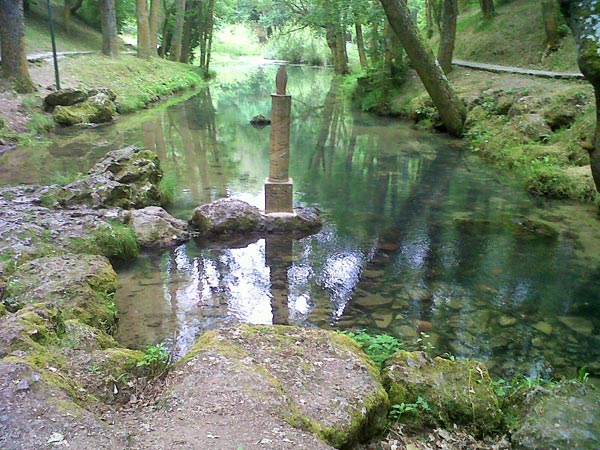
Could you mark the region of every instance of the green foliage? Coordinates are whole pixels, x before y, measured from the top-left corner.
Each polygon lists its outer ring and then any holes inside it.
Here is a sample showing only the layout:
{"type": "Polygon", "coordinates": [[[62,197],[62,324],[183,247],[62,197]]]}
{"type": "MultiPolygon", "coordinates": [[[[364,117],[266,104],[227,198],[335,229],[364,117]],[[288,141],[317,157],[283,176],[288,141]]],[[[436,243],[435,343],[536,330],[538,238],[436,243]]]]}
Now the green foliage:
{"type": "Polygon", "coordinates": [[[341,333],[345,334],[356,341],[367,355],[376,363],[378,367],[382,366],[383,362],[395,353],[402,350],[402,344],[399,340],[392,336],[387,334],[373,335],[368,334],[365,330],[361,329],[354,332],[344,331],[341,333]]]}
{"type": "Polygon", "coordinates": [[[524,391],[531,389],[538,386],[549,387],[555,386],[557,382],[551,379],[541,378],[536,378],[520,375],[516,375],[508,381],[502,378],[497,380],[492,381],[492,388],[496,394],[500,399],[502,404],[509,403],[516,396],[524,391]]]}
{"type": "Polygon", "coordinates": [[[326,64],[330,53],[324,38],[316,33],[307,28],[293,31],[287,28],[274,35],[270,40],[266,50],[266,57],[285,60],[291,63],[305,63],[316,66],[326,64]]]}
{"type": "Polygon", "coordinates": [[[578,371],[577,380],[581,382],[587,382],[589,377],[589,373],[587,372],[587,368],[586,366],[582,366],[578,371]]]}
{"type": "Polygon", "coordinates": [[[435,349],[435,346],[432,344],[430,335],[424,332],[420,332],[420,336],[421,337],[417,338],[416,342],[419,346],[421,350],[422,351],[426,352],[430,352],[435,349]]]}
{"type": "Polygon", "coordinates": [[[257,56],[262,54],[262,47],[258,42],[256,35],[250,28],[241,24],[229,25],[224,27],[215,33],[215,37],[213,45],[213,54],[225,54],[231,56],[257,56]]]}
{"type": "Polygon", "coordinates": [[[175,173],[170,172],[166,172],[163,176],[159,184],[159,188],[164,197],[167,204],[172,204],[177,196],[178,189],[178,179],[175,173]]]}
{"type": "Polygon", "coordinates": [[[92,239],[101,254],[110,258],[114,258],[125,261],[132,260],[136,258],[139,252],[139,246],[133,229],[118,222],[113,221],[97,228],[92,233],[93,237],[92,239]]]}
{"type": "Polygon", "coordinates": [[[143,368],[147,370],[150,376],[157,377],[164,373],[170,367],[170,355],[165,343],[160,343],[155,345],[149,346],[145,350],[143,359],[137,363],[137,367],[143,368]]]}
{"type": "Polygon", "coordinates": [[[403,414],[430,411],[430,408],[428,402],[424,400],[420,395],[414,403],[404,403],[396,404],[392,405],[389,415],[392,422],[398,422],[403,414]]]}

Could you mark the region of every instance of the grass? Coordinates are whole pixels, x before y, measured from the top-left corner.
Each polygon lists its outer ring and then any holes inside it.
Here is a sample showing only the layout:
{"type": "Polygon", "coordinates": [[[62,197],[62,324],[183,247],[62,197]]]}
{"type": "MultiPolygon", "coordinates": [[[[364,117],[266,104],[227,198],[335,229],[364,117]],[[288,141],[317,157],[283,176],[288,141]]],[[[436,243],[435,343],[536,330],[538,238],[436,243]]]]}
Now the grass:
{"type": "Polygon", "coordinates": [[[114,59],[96,55],[84,55],[74,58],[67,58],[62,64],[62,72],[73,78],[79,80],[84,87],[110,87],[117,96],[118,109],[120,113],[129,113],[146,107],[162,98],[185,89],[189,89],[204,82],[199,68],[193,66],[156,58],[142,59],[132,55],[122,55],[118,58],[114,59]]]}

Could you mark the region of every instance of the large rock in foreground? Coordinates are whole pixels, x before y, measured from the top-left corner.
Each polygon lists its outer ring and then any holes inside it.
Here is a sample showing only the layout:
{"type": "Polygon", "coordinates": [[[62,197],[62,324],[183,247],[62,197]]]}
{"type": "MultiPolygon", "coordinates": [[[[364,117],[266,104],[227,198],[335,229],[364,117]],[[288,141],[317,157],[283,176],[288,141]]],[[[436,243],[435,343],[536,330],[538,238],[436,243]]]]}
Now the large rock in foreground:
{"type": "Polygon", "coordinates": [[[209,449],[318,449],[346,448],[355,442],[367,439],[384,428],[389,404],[387,395],[378,379],[378,371],[353,341],[346,336],[326,331],[280,326],[242,326],[238,328],[211,331],[201,337],[187,356],[174,369],[166,382],[174,389],[160,402],[163,406],[144,419],[153,426],[147,433],[140,431],[134,417],[130,418],[139,448],[152,449],[182,447],[209,449]],[[174,427],[178,429],[177,435],[169,431],[174,427]]]}
{"type": "Polygon", "coordinates": [[[384,369],[384,383],[387,387],[392,405],[398,404],[415,405],[413,409],[402,415],[400,421],[416,428],[423,426],[442,427],[450,430],[455,424],[463,426],[476,435],[484,435],[493,434],[499,430],[502,417],[497,397],[492,387],[488,372],[483,364],[471,361],[453,361],[437,357],[432,359],[425,352],[399,352],[386,361],[384,369]]]}
{"type": "Polygon", "coordinates": [[[600,448],[600,393],[591,386],[576,382],[566,381],[552,388],[538,387],[526,395],[524,403],[524,410],[523,418],[512,433],[511,440],[515,449],[541,450],[550,449],[595,449],[600,448]]]}
{"type": "Polygon", "coordinates": [[[280,213],[266,214],[257,208],[243,201],[231,198],[225,198],[197,207],[194,211],[190,223],[193,229],[202,234],[215,237],[216,236],[231,235],[247,233],[293,233],[301,235],[306,235],[317,231],[322,225],[318,211],[313,208],[295,208],[293,213],[280,213]]]}

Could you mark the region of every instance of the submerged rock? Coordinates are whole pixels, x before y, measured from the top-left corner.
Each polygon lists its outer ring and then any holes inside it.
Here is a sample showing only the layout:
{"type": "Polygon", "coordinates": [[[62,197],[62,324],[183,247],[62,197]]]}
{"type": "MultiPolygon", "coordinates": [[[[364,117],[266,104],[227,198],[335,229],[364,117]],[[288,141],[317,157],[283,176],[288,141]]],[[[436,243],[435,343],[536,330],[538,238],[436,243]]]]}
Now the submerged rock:
{"type": "Polygon", "coordinates": [[[487,370],[483,364],[470,361],[452,361],[438,357],[432,359],[423,352],[398,352],[384,363],[384,384],[388,390],[391,404],[415,405],[414,410],[408,411],[401,416],[401,422],[416,428],[423,426],[440,426],[451,429],[455,424],[464,426],[477,435],[493,434],[499,430],[502,417],[497,396],[495,395],[487,370]]]}
{"type": "Polygon", "coordinates": [[[260,114],[255,116],[250,120],[250,124],[251,124],[257,127],[263,127],[271,124],[271,120],[260,114]]]}
{"type": "Polygon", "coordinates": [[[186,222],[175,218],[166,212],[163,208],[155,206],[150,206],[139,210],[132,211],[130,224],[136,235],[139,245],[146,247],[162,247],[176,245],[189,239],[190,235],[186,222]]]}
{"type": "Polygon", "coordinates": [[[280,326],[242,326],[237,328],[212,331],[201,337],[187,356],[177,365],[167,381],[174,388],[160,400],[161,407],[146,418],[152,422],[155,433],[141,433],[136,437],[141,448],[173,448],[175,441],[197,448],[292,449],[304,448],[313,449],[347,448],[355,442],[368,439],[384,428],[389,405],[387,395],[379,381],[377,369],[352,340],[343,335],[327,331],[280,326]],[[167,432],[172,424],[180,424],[183,419],[194,426],[183,427],[178,435],[167,432]],[[218,435],[217,444],[210,439],[218,435]],[[199,386],[203,392],[198,395],[199,386]]]}
{"type": "Polygon", "coordinates": [[[598,413],[600,409],[600,393],[592,387],[582,383],[565,381],[552,388],[537,387],[527,395],[524,401],[524,409],[523,418],[513,430],[511,440],[515,449],[539,450],[554,449],[585,449],[600,448],[600,417],[598,413]]]}

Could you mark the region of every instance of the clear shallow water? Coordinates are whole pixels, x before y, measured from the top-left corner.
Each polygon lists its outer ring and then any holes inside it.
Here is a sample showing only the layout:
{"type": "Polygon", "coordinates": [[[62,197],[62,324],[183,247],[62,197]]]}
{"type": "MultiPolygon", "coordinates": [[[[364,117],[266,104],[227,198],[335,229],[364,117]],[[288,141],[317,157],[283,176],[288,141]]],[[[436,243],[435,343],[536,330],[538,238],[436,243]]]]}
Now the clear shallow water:
{"type": "MultiPolygon", "coordinates": [[[[177,355],[183,355],[197,336],[208,329],[234,323],[283,323],[337,329],[360,328],[397,335],[408,348],[433,347],[432,352],[482,360],[497,374],[559,374],[574,376],[579,366],[600,366],[600,226],[587,209],[563,204],[537,203],[499,174],[462,152],[458,141],[413,130],[408,124],[358,113],[336,98],[339,89],[325,70],[290,68],[288,89],[293,97],[291,168],[297,205],[319,207],[325,223],[320,233],[294,242],[278,235],[239,244],[234,248],[222,248],[207,242],[191,242],[174,249],[142,255],[135,264],[119,269],[118,307],[123,311],[118,338],[127,345],[138,347],[169,340],[177,355]],[[544,226],[551,227],[549,234],[533,230],[544,226]],[[429,337],[417,342],[424,331],[429,337]]],[[[29,182],[47,182],[65,173],[83,172],[108,149],[134,143],[148,146],[160,155],[168,182],[177,192],[177,201],[170,213],[187,220],[194,206],[229,195],[263,207],[263,182],[268,173],[268,128],[256,129],[247,124],[254,114],[269,115],[275,67],[259,68],[228,68],[210,88],[174,107],[163,107],[111,126],[94,130],[84,143],[77,135],[59,137],[48,147],[52,160],[43,154],[26,160],[16,153],[0,162],[4,167],[30,164],[29,182]]],[[[18,174],[1,173],[0,182],[8,182],[18,174]]]]}

